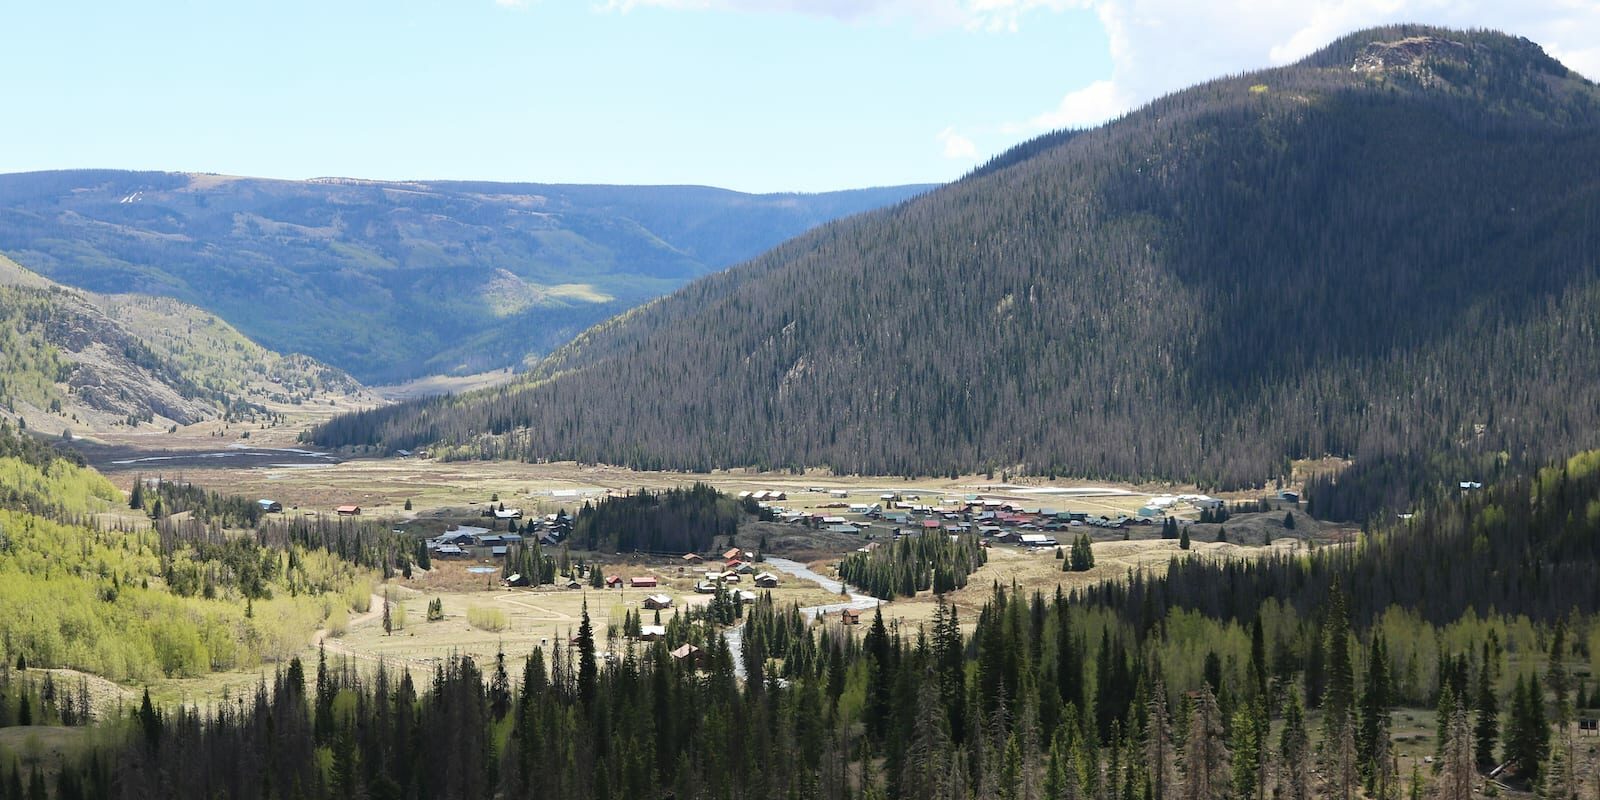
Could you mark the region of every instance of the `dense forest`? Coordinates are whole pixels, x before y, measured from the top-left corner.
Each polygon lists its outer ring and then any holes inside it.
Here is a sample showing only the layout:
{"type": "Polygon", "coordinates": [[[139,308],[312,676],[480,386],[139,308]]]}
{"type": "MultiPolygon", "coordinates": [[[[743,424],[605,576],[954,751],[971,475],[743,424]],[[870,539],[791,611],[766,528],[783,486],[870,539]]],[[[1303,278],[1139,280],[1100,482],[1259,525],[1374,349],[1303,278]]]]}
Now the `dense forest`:
{"type": "Polygon", "coordinates": [[[585,502],[574,519],[571,540],[578,549],[604,553],[642,553],[670,555],[708,551],[718,539],[731,539],[747,512],[738,501],[723,494],[707,484],[697,482],[689,488],[673,488],[658,492],[643,489],[625,496],[604,498],[597,503],[585,502]]]}
{"type": "Polygon", "coordinates": [[[881,600],[913,596],[925,590],[941,594],[966,586],[968,576],[987,561],[987,556],[976,535],[950,536],[936,532],[931,534],[897,537],[891,541],[877,544],[867,551],[847,554],[839,566],[839,575],[846,582],[881,600]]]}
{"type": "MultiPolygon", "coordinates": [[[[1409,525],[1374,533],[1371,547],[1408,546],[1445,586],[1472,579],[1480,568],[1458,554],[1464,542],[1485,539],[1485,553],[1518,552],[1564,566],[1488,615],[1461,605],[1453,615],[1417,602],[1422,596],[1384,593],[1390,577],[1331,547],[1310,557],[1319,599],[1253,600],[1245,611],[1192,599],[1194,571],[1080,595],[1024,595],[997,585],[972,622],[942,602],[929,624],[912,629],[877,618],[860,630],[808,623],[800,614],[759,603],[746,617],[738,656],[706,621],[698,650],[669,650],[669,643],[613,645],[607,658],[586,615],[572,643],[534,651],[520,668],[457,657],[437,666],[427,686],[415,685],[409,672],[293,661],[251,695],[207,710],[148,706],[101,723],[108,733],[56,773],[38,764],[0,763],[0,798],[23,797],[34,782],[63,797],[416,797],[965,798],[1437,798],[1467,800],[1480,772],[1506,764],[1498,779],[1548,798],[1591,798],[1598,790],[1592,752],[1573,738],[1572,719],[1594,707],[1599,694],[1586,678],[1600,660],[1593,572],[1600,568],[1600,518],[1573,512],[1600,507],[1600,454],[1591,454],[1487,496],[1429,506],[1436,534],[1409,525]],[[1398,708],[1438,710],[1426,762],[1401,772],[1395,753],[1398,708]],[[1509,523],[1476,529],[1464,522],[1517,497],[1527,497],[1526,511],[1504,510],[1509,523]]],[[[25,702],[37,714],[40,690],[23,672],[0,672],[6,720],[15,720],[25,702]]]]}
{"type": "Polygon", "coordinates": [[[319,444],[389,449],[442,443],[447,458],[571,459],[644,468],[829,467],[840,473],[922,475],[1011,470],[1034,474],[1182,480],[1220,489],[1255,486],[1287,474],[1292,457],[1353,456],[1358,470],[1322,511],[1359,519],[1379,505],[1401,506],[1480,461],[1523,468],[1600,443],[1600,330],[1592,322],[1600,296],[1600,90],[1526,41],[1495,33],[1400,27],[1356,33],[1291,66],[1220,79],[1168,96],[1099,129],[1049,136],[1005,154],[962,180],[892,208],[833,223],[586,333],[517,385],[335,418],[310,437],[319,444]]]}

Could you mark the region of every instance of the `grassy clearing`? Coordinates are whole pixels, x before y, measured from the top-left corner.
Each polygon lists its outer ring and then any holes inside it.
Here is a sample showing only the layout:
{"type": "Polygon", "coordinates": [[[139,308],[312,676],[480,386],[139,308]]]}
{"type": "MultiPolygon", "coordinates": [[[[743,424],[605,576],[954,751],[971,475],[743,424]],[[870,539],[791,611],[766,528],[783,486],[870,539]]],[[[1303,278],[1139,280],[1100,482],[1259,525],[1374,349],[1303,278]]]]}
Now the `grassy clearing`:
{"type": "Polygon", "coordinates": [[[497,633],[506,630],[509,626],[509,621],[505,612],[499,609],[479,606],[470,606],[467,615],[469,622],[474,628],[497,633]]]}

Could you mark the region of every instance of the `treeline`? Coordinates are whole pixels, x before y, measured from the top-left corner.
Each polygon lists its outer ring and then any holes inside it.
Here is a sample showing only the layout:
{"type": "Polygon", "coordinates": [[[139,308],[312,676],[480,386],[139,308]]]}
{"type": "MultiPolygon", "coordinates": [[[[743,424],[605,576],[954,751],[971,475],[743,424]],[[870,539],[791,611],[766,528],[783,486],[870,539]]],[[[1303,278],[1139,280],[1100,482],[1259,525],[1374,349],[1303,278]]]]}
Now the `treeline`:
{"type": "Polygon", "coordinates": [[[717,538],[732,538],[745,514],[738,501],[721,493],[707,484],[697,482],[689,488],[673,488],[658,492],[643,489],[625,496],[604,498],[598,503],[585,502],[574,519],[572,541],[578,549],[611,553],[636,551],[657,554],[678,554],[708,550],[717,538]]]}
{"type": "MultiPolygon", "coordinates": [[[[824,466],[851,474],[949,475],[988,471],[1141,480],[1178,479],[1220,489],[1255,487],[1288,474],[1293,457],[1352,456],[1363,471],[1417,454],[1502,455],[1518,470],[1600,444],[1600,330],[1590,323],[1600,299],[1600,226],[1592,213],[1600,180],[1600,91],[1525,41],[1493,33],[1404,27],[1366,31],[1296,65],[1217,80],[1164,98],[1103,128],[1031,143],[963,180],[896,207],[830,224],[587,333],[540,365],[527,383],[365,411],[333,419],[310,435],[320,445],[387,449],[433,446],[441,457],[606,462],[642,469],[789,468],[824,466]],[[1350,68],[1369,43],[1433,36],[1413,64],[1375,73],[1350,68]]],[[[1413,492],[1440,481],[1489,480],[1440,470],[1405,471],[1401,482],[1340,480],[1338,498],[1313,489],[1319,515],[1361,520],[1384,504],[1405,511],[1413,492]]]]}
{"type": "Polygon", "coordinates": [[[1504,760],[1516,765],[1500,779],[1574,797],[1583,778],[1568,727],[1550,728],[1578,709],[1569,672],[1570,640],[1561,628],[1540,629],[1551,645],[1545,668],[1537,672],[1526,641],[1486,636],[1441,660],[1447,669],[1428,687],[1442,716],[1436,767],[1398,772],[1391,729],[1398,695],[1386,637],[1353,631],[1338,593],[1310,630],[1322,649],[1321,678],[1314,693],[1306,663],[1282,656],[1285,645],[1264,619],[1247,626],[1197,617],[1144,633],[1108,613],[1076,607],[1064,597],[1020,596],[997,587],[968,637],[954,608],[941,604],[928,628],[901,631],[877,616],[862,634],[802,623],[794,610],[752,612],[743,643],[743,682],[724,636],[707,636],[701,651],[674,657],[666,643],[624,646],[603,659],[586,613],[571,644],[532,652],[517,678],[502,656],[485,668],[461,656],[438,666],[428,687],[413,686],[409,673],[320,664],[312,686],[296,660],[242,703],[223,703],[212,711],[140,709],[49,779],[61,797],[479,797],[536,795],[551,798],[877,798],[1392,797],[1405,793],[1469,800],[1476,770],[1504,760]]]}
{"type": "Polygon", "coordinates": [[[1249,620],[1269,601],[1282,601],[1306,616],[1325,604],[1338,583],[1362,588],[1351,593],[1355,620],[1365,625],[1392,608],[1403,608],[1432,624],[1443,624],[1469,612],[1483,619],[1505,614],[1549,621],[1569,612],[1600,613],[1600,451],[1588,451],[1528,477],[1511,478],[1481,490],[1432,503],[1409,520],[1398,520],[1374,529],[1353,546],[1320,548],[1312,557],[1274,556],[1248,560],[1175,559],[1161,578],[1138,573],[1126,581],[1084,589],[1082,598],[1089,603],[1122,609],[1143,627],[1157,625],[1170,610],[1187,608],[1213,618],[1249,620]]]}
{"type": "Polygon", "coordinates": [[[975,534],[949,536],[940,531],[921,535],[900,537],[864,552],[850,552],[839,564],[839,574],[844,581],[881,600],[914,596],[917,592],[931,590],[938,595],[967,586],[967,576],[987,561],[987,555],[975,534]]]}

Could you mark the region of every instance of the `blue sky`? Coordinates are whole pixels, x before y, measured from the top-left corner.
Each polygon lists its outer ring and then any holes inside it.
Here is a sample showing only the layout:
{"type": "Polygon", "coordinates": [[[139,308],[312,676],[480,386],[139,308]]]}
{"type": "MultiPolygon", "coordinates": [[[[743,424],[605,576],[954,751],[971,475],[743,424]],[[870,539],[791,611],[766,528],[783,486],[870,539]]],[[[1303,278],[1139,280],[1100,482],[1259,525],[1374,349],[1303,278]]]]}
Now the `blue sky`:
{"type": "Polygon", "coordinates": [[[12,117],[0,130],[0,172],[78,167],[205,171],[274,177],[460,178],[568,182],[708,184],[752,191],[815,190],[952,179],[1008,146],[1056,127],[1093,124],[1164,93],[1219,74],[1291,61],[1349,29],[1402,20],[1499,27],[1528,36],[1593,78],[1600,66],[1600,4],[1552,0],[1491,9],[1443,0],[1281,0],[659,0],[247,1],[129,3],[58,0],[0,11],[0,92],[12,117]]]}

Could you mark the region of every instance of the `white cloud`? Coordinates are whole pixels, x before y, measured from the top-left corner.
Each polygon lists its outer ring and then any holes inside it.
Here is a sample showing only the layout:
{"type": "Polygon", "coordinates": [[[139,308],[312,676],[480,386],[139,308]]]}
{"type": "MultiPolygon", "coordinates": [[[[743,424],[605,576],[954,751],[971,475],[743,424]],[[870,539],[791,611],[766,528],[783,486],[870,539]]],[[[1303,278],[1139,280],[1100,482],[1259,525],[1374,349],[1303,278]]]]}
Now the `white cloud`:
{"type": "Polygon", "coordinates": [[[1120,86],[1110,80],[1100,80],[1065,95],[1056,108],[1038,115],[1022,126],[1015,125],[1005,126],[1007,132],[1037,131],[1064,128],[1081,128],[1090,127],[1108,121],[1126,111],[1131,106],[1131,100],[1120,86]]]}
{"type": "Polygon", "coordinates": [[[967,160],[972,160],[976,158],[978,153],[974,142],[956,132],[953,127],[946,127],[935,136],[935,140],[942,145],[943,156],[948,159],[967,160]]]}
{"type": "Polygon", "coordinates": [[[1343,35],[1365,27],[1410,22],[1460,28],[1493,28],[1532,39],[1569,67],[1595,80],[1600,74],[1600,4],[1586,0],[1522,0],[1516,3],[1478,2],[1471,0],[1142,0],[1085,0],[1106,32],[1113,67],[1112,76],[1068,93],[1055,108],[1023,122],[1003,125],[1002,130],[1012,133],[1036,133],[1055,128],[1090,125],[1119,115],[1160,96],[1211,78],[1297,61],[1343,35]]]}
{"type": "Polygon", "coordinates": [[[495,5],[505,8],[522,9],[526,8],[529,4],[530,0],[494,0],[495,5]]]}

